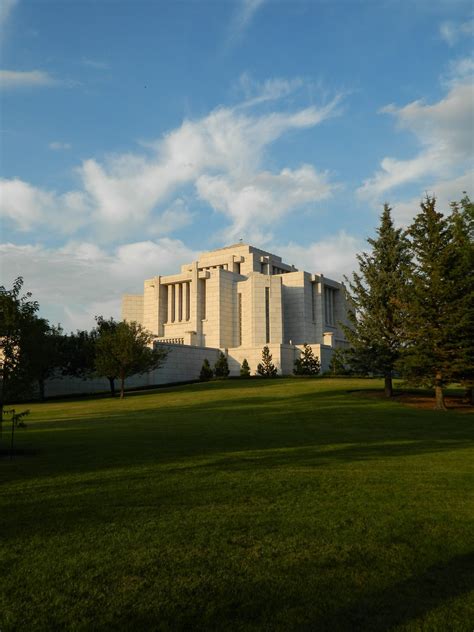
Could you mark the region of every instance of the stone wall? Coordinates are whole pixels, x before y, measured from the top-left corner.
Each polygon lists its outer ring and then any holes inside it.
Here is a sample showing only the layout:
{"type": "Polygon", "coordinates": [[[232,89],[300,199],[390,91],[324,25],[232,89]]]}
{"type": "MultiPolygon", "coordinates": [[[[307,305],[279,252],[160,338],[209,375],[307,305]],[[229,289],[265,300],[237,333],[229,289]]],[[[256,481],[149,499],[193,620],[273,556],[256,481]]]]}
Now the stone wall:
{"type": "MultiPolygon", "coordinates": [[[[142,375],[136,375],[126,380],[126,388],[137,388],[185,381],[198,379],[204,359],[207,358],[213,367],[219,355],[218,349],[184,345],[161,345],[169,350],[169,354],[163,366],[156,370],[142,375]]],[[[89,394],[109,391],[109,381],[104,378],[84,379],[68,377],[48,379],[45,386],[45,393],[47,397],[55,396],[89,394]]],[[[119,388],[118,381],[115,389],[119,388]]]]}

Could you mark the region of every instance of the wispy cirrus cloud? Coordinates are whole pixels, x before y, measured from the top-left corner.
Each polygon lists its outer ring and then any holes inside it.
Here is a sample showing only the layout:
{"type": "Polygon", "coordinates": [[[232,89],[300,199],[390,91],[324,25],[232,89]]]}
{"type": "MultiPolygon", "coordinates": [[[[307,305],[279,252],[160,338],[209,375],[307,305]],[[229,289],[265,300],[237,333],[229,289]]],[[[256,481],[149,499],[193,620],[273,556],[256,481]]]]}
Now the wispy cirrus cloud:
{"type": "Polygon", "coordinates": [[[54,141],[49,143],[49,148],[54,151],[68,150],[71,149],[71,144],[66,142],[56,141],[54,141]]]}
{"type": "Polygon", "coordinates": [[[366,180],[358,190],[359,197],[381,203],[386,194],[407,184],[416,183],[424,190],[434,185],[458,178],[467,173],[472,166],[472,158],[474,146],[473,122],[474,118],[474,89],[472,81],[472,63],[468,60],[459,60],[451,68],[450,80],[446,82],[447,94],[437,102],[431,104],[420,101],[415,101],[401,107],[390,105],[382,109],[382,113],[388,113],[395,118],[398,128],[412,133],[417,140],[420,148],[416,155],[408,159],[398,159],[394,157],[384,157],[380,164],[380,169],[371,177],[366,180]]]}
{"type": "Polygon", "coordinates": [[[61,194],[42,190],[18,179],[0,181],[0,212],[22,230],[32,230],[41,223],[47,222],[70,234],[82,227],[101,241],[112,241],[125,235],[130,238],[130,227],[139,232],[152,218],[155,224],[170,232],[189,223],[193,214],[178,201],[185,187],[195,201],[204,200],[227,217],[230,225],[226,235],[248,230],[252,223],[263,225],[260,217],[263,207],[269,222],[277,221],[284,215],[311,202],[316,203],[330,195],[334,187],[328,175],[309,165],[272,173],[264,168],[264,159],[267,147],[290,131],[313,128],[336,113],[339,100],[338,96],[321,107],[312,106],[284,112],[274,111],[258,115],[240,107],[219,107],[200,119],[187,120],[158,140],[147,143],[143,152],[114,155],[101,162],[91,157],[75,169],[81,183],[77,190],[61,194]],[[249,208],[243,211],[243,201],[248,201],[249,208]]]}
{"type": "Polygon", "coordinates": [[[461,22],[446,21],[441,23],[440,28],[440,37],[450,46],[455,46],[460,40],[474,35],[474,20],[472,19],[467,21],[461,22]]]}
{"type": "Polygon", "coordinates": [[[11,14],[11,13],[15,6],[18,2],[18,0],[3,0],[0,4],[0,28],[3,28],[11,14]]]}
{"type": "Polygon", "coordinates": [[[229,31],[229,43],[233,44],[239,40],[250,24],[256,13],[267,0],[240,0],[238,7],[232,18],[229,31]]]}
{"type": "Polygon", "coordinates": [[[103,61],[85,57],[83,57],[81,61],[82,65],[98,70],[107,70],[110,68],[109,64],[103,61]]]}
{"type": "Polygon", "coordinates": [[[34,87],[42,87],[55,85],[59,82],[48,73],[40,70],[24,71],[0,70],[0,87],[4,89],[12,89],[34,87]]]}

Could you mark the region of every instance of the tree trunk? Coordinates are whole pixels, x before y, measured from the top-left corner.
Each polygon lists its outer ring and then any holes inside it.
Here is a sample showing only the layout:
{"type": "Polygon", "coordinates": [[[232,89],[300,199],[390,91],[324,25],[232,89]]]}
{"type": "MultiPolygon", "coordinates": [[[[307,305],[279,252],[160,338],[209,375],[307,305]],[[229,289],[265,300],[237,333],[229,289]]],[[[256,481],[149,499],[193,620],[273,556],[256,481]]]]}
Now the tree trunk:
{"type": "Polygon", "coordinates": [[[45,383],[44,379],[40,378],[39,380],[38,378],[39,394],[39,400],[42,402],[46,401],[45,400],[45,383]]]}
{"type": "Polygon", "coordinates": [[[393,396],[393,389],[392,376],[390,375],[386,375],[384,379],[384,389],[385,397],[389,398],[393,396]]]}
{"type": "Polygon", "coordinates": [[[111,377],[108,378],[110,387],[111,397],[115,397],[115,378],[111,377]]]}
{"type": "Polygon", "coordinates": [[[444,393],[440,375],[437,375],[435,382],[435,410],[441,410],[446,411],[447,409],[444,399],[444,393]]]}
{"type": "Polygon", "coordinates": [[[121,385],[120,398],[123,399],[124,397],[124,393],[125,377],[122,376],[121,379],[121,385]]]}
{"type": "Polygon", "coordinates": [[[470,405],[474,405],[474,387],[470,386],[466,388],[466,391],[463,400],[466,403],[470,405]]]}

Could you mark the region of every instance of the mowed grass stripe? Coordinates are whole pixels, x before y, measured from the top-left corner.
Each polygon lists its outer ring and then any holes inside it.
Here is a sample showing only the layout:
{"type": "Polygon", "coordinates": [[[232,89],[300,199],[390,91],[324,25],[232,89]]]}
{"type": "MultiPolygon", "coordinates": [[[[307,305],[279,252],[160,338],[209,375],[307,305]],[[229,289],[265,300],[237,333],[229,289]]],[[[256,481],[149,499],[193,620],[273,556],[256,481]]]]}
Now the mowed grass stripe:
{"type": "Polygon", "coordinates": [[[426,412],[348,392],[381,385],[363,380],[280,379],[215,382],[131,395],[122,401],[103,398],[29,405],[28,429],[17,431],[17,446],[38,449],[35,456],[0,461],[0,630],[20,630],[469,630],[474,620],[474,435],[472,414],[426,412]]]}

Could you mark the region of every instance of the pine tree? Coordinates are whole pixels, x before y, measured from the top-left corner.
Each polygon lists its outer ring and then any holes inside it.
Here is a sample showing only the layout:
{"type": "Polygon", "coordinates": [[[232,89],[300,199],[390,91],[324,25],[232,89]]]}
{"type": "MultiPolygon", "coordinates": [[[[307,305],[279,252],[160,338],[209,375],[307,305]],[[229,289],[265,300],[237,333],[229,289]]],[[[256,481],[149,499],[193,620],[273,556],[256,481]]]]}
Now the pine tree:
{"type": "Polygon", "coordinates": [[[215,364],[214,369],[214,373],[215,377],[228,377],[229,373],[230,373],[227,358],[221,351],[215,364]]]}
{"type": "Polygon", "coordinates": [[[257,368],[257,372],[260,376],[265,377],[273,377],[277,376],[277,370],[272,361],[272,356],[268,346],[264,346],[262,352],[262,362],[258,364],[257,368]]]}
{"type": "Polygon", "coordinates": [[[347,360],[358,372],[365,373],[369,372],[383,375],[385,382],[385,395],[390,398],[393,393],[392,377],[396,363],[399,357],[402,344],[403,304],[406,288],[408,267],[410,259],[408,244],[405,233],[400,229],[395,229],[391,216],[391,208],[385,203],[377,233],[377,238],[367,240],[372,247],[372,252],[358,254],[359,273],[354,272],[349,287],[349,301],[352,306],[349,315],[351,326],[343,328],[351,345],[347,360]]]}
{"type": "Polygon", "coordinates": [[[460,369],[460,338],[465,321],[463,294],[465,290],[465,283],[461,280],[465,272],[459,247],[454,237],[453,222],[437,211],[435,198],[427,196],[421,204],[421,211],[416,217],[409,229],[413,263],[410,275],[410,291],[407,295],[406,331],[406,343],[400,362],[401,371],[409,383],[426,385],[435,388],[436,408],[445,411],[444,387],[455,378],[460,369]]]}
{"type": "Polygon", "coordinates": [[[330,361],[328,373],[333,376],[342,376],[349,375],[350,371],[346,367],[344,361],[345,360],[344,353],[342,349],[339,348],[334,350],[330,361]]]}
{"type": "Polygon", "coordinates": [[[213,371],[211,367],[207,358],[203,361],[199,377],[200,381],[209,381],[213,376],[213,371]]]}
{"type": "Polygon", "coordinates": [[[242,362],[242,364],[240,368],[240,377],[250,377],[250,368],[248,362],[246,358],[244,358],[242,362]]]}
{"type": "Polygon", "coordinates": [[[320,364],[319,359],[315,357],[312,348],[308,344],[304,343],[302,352],[301,357],[294,361],[294,375],[301,375],[312,376],[317,375],[320,371],[320,364]]]}
{"type": "Polygon", "coordinates": [[[450,272],[456,276],[459,291],[457,325],[457,340],[458,344],[456,356],[453,362],[453,369],[456,380],[466,387],[466,399],[468,403],[474,404],[474,271],[474,204],[465,193],[460,202],[451,203],[452,213],[449,219],[452,228],[453,238],[453,260],[450,272]]]}

